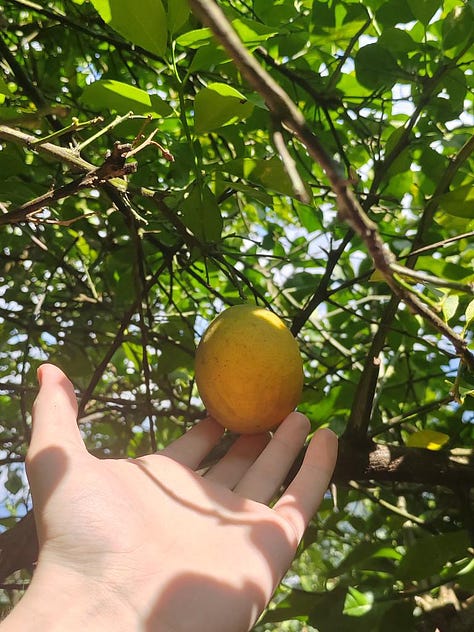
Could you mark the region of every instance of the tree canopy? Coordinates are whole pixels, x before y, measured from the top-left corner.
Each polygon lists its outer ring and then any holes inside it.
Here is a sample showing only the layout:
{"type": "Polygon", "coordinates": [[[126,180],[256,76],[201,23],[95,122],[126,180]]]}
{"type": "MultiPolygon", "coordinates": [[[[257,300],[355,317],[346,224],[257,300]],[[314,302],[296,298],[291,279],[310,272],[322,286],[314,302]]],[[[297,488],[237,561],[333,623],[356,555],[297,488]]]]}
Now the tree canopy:
{"type": "Polygon", "coordinates": [[[24,0],[4,0],[0,9],[0,427],[3,492],[0,543],[4,609],[26,585],[37,550],[23,465],[39,363],[55,362],[72,378],[80,400],[79,423],[90,451],[102,457],[131,457],[160,449],[205,414],[194,384],[193,354],[205,326],[226,306],[247,301],[266,306],[284,319],[299,342],[305,365],[305,387],[299,410],[308,415],[314,429],[328,425],[340,435],[340,454],[331,492],[309,530],[293,566],[255,630],[317,630],[321,632],[413,630],[467,631],[474,628],[474,515],[472,497],[474,478],[474,349],[471,326],[474,321],[473,69],[474,7],[472,0],[229,0],[140,0],[53,0],[42,4],[24,0]]]}

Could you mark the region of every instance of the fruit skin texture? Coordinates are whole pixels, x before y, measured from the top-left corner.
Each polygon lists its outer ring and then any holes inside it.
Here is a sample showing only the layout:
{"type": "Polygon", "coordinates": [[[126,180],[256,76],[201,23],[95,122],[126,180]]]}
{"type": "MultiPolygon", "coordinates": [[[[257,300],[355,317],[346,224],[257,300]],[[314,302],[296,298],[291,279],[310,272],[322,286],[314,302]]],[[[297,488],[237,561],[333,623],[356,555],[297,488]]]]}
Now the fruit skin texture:
{"type": "Polygon", "coordinates": [[[296,406],[301,396],[303,385],[303,366],[298,344],[288,328],[276,315],[266,309],[248,304],[233,306],[225,310],[211,323],[200,341],[195,357],[195,377],[199,393],[208,413],[227,429],[239,433],[258,433],[276,427],[296,406]]]}

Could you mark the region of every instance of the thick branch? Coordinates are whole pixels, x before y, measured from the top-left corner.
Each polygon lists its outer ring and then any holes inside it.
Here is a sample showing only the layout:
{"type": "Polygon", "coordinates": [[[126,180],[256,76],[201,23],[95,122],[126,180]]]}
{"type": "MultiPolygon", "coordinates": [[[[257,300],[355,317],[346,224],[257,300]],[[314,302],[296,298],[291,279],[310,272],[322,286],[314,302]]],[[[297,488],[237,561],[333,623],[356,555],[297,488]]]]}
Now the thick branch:
{"type": "Polygon", "coordinates": [[[2,582],[12,573],[20,569],[31,569],[37,558],[38,552],[38,547],[33,513],[29,512],[11,528],[0,534],[0,582],[2,582]]]}
{"type": "Polygon", "coordinates": [[[465,454],[461,451],[434,451],[425,449],[400,446],[369,443],[365,448],[346,440],[341,440],[338,459],[334,479],[339,482],[345,482],[349,480],[366,481],[382,481],[417,483],[421,484],[425,487],[435,486],[460,487],[474,487],[474,456],[472,452],[465,454]]]}

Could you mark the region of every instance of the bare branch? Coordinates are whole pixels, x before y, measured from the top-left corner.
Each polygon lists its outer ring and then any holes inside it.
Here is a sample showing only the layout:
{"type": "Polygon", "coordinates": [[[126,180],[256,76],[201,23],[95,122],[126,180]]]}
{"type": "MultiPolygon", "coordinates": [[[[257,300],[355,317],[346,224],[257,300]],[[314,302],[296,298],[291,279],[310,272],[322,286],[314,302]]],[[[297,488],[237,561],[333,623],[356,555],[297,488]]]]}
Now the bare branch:
{"type": "Polygon", "coordinates": [[[84,176],[34,199],[7,213],[0,216],[0,225],[20,223],[26,221],[30,221],[32,217],[46,206],[54,202],[76,194],[79,190],[95,187],[110,179],[123,176],[135,172],[137,167],[136,163],[127,163],[125,162],[130,151],[130,145],[124,144],[116,143],[112,151],[102,165],[87,172],[84,176]]]}

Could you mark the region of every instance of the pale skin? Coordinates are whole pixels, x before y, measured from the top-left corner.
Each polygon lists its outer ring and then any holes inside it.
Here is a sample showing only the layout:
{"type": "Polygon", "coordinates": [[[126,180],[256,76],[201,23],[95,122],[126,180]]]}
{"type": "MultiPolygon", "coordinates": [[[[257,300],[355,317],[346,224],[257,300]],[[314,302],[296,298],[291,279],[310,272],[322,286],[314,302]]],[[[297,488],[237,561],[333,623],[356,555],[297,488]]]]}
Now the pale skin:
{"type": "Polygon", "coordinates": [[[249,630],[268,603],[279,581],[290,566],[306,526],[321,502],[333,472],[337,451],[337,438],[329,429],[318,430],[310,441],[303,464],[286,491],[269,507],[311,429],[307,417],[292,412],[274,433],[240,437],[228,453],[204,475],[194,471],[224,433],[220,424],[208,417],[159,453],[131,460],[98,459],[87,452],[77,425],[77,405],[73,387],[65,375],[54,365],[43,365],[39,371],[41,386],[33,410],[32,438],[27,457],[27,471],[31,487],[40,548],[39,561],[31,584],[20,602],[0,626],[1,632],[57,631],[172,632],[244,632],[249,630]]]}

